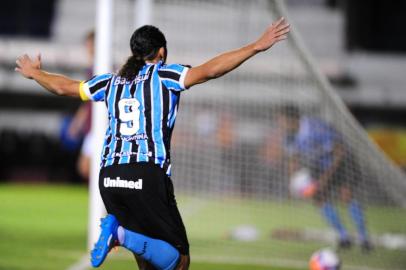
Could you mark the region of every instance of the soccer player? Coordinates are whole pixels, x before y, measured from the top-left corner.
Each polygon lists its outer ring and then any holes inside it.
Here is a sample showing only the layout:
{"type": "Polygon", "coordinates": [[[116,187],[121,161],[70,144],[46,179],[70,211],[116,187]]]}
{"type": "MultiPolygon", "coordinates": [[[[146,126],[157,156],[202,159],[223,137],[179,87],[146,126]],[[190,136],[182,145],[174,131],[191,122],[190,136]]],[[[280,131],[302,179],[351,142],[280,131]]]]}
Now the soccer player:
{"type": "Polygon", "coordinates": [[[81,82],[61,75],[49,73],[41,70],[41,57],[32,60],[27,54],[18,58],[16,70],[26,78],[33,79],[50,92],[60,95],[80,97],[84,100],[103,101],[108,109],[109,123],[104,144],[99,181],[100,192],[108,214],[102,221],[100,237],[91,253],[91,262],[94,267],[101,265],[113,245],[121,245],[135,254],[140,269],[189,269],[189,246],[184,226],[176,204],[172,183],[169,177],[171,169],[170,142],[175,121],[181,92],[195,85],[220,77],[236,68],[248,59],[259,53],[267,50],[276,43],[286,39],[290,28],[283,17],[268,27],[259,39],[244,47],[224,53],[200,65],[190,68],[177,64],[166,64],[167,50],[165,36],[157,27],[147,25],[136,30],[130,40],[131,55],[117,74],[103,74],[81,82]]]}
{"type": "Polygon", "coordinates": [[[330,125],[320,119],[315,117],[301,116],[297,107],[293,106],[286,106],[278,118],[278,123],[285,132],[286,142],[286,146],[290,157],[289,168],[290,174],[303,167],[310,169],[312,177],[317,180],[317,190],[312,197],[315,203],[320,209],[322,215],[328,223],[339,234],[339,248],[351,248],[352,242],[345,228],[341,222],[338,213],[333,204],[333,194],[339,194],[340,199],[347,204],[348,212],[356,227],[358,232],[359,241],[363,250],[368,251],[372,248],[368,237],[363,210],[359,202],[354,196],[355,188],[359,185],[360,177],[359,166],[345,141],[340,133],[330,125]]]}

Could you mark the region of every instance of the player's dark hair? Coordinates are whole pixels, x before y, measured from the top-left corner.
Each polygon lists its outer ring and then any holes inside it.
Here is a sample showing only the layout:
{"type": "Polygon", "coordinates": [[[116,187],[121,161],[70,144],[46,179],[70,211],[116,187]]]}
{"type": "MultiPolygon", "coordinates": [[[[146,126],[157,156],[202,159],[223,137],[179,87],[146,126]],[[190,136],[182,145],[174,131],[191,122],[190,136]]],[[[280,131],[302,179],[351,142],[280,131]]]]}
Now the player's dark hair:
{"type": "Polygon", "coordinates": [[[133,80],[137,75],[140,69],[145,65],[145,61],[154,59],[162,46],[165,50],[164,62],[165,62],[167,53],[166,42],[165,36],[158,28],[151,25],[146,25],[139,28],[135,31],[131,37],[130,42],[130,47],[133,55],[128,58],[126,63],[122,66],[118,74],[120,76],[129,80],[133,80]]]}
{"type": "Polygon", "coordinates": [[[297,105],[293,104],[287,104],[280,108],[280,113],[287,117],[291,118],[289,119],[294,119],[296,120],[300,118],[301,114],[300,115],[300,110],[297,105]]]}
{"type": "Polygon", "coordinates": [[[95,39],[95,30],[91,29],[93,30],[89,30],[89,31],[85,36],[85,41],[94,41],[95,39]]]}

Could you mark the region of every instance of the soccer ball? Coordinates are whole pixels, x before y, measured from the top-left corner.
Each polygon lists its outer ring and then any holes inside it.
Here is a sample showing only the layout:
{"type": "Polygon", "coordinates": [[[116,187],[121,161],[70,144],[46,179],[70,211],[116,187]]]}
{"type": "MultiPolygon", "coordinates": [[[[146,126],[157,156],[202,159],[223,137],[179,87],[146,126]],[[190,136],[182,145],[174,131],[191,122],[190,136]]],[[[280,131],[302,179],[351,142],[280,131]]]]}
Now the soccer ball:
{"type": "Polygon", "coordinates": [[[332,250],[328,248],[324,248],[324,249],[319,250],[312,254],[312,255],[309,262],[309,269],[312,270],[339,270],[341,266],[341,262],[337,254],[332,250]]]}
{"type": "Polygon", "coordinates": [[[291,176],[290,181],[290,192],[294,197],[301,198],[308,198],[313,196],[317,189],[316,182],[312,180],[311,174],[309,169],[305,168],[301,168],[301,169],[297,171],[291,176]]]}

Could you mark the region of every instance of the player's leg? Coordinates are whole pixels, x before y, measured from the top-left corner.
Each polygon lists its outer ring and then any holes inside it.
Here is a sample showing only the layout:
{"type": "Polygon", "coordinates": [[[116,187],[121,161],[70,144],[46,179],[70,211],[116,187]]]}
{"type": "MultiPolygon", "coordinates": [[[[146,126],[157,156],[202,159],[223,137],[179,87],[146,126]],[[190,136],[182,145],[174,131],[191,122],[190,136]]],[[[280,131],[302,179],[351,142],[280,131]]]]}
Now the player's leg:
{"type": "Polygon", "coordinates": [[[112,168],[104,168],[100,170],[99,179],[99,188],[102,199],[106,209],[109,214],[105,218],[101,219],[101,229],[99,237],[93,248],[91,252],[91,263],[93,267],[99,267],[104,261],[111,249],[116,245],[118,245],[117,230],[119,226],[119,222],[117,217],[122,216],[125,211],[122,207],[121,203],[118,196],[112,190],[103,188],[103,182],[104,178],[109,176],[111,172],[112,168]]]}
{"type": "Polygon", "coordinates": [[[189,269],[190,261],[190,256],[188,255],[181,255],[179,262],[176,268],[176,270],[187,270],[189,269]]]}
{"type": "Polygon", "coordinates": [[[368,251],[372,249],[369,239],[367,230],[366,225],[365,217],[363,208],[359,200],[360,196],[360,179],[362,179],[360,168],[356,158],[352,154],[347,154],[342,166],[340,178],[342,179],[340,185],[340,197],[343,202],[347,204],[348,213],[355,226],[357,230],[359,241],[363,250],[368,251]]]}
{"type": "Polygon", "coordinates": [[[372,247],[370,243],[368,234],[366,226],[365,217],[363,208],[358,200],[353,197],[353,193],[351,188],[347,185],[343,185],[341,188],[341,200],[347,204],[347,209],[349,215],[356,227],[358,235],[359,241],[363,250],[368,252],[372,247]]]}
{"type": "Polygon", "coordinates": [[[151,264],[137,255],[138,254],[133,253],[135,260],[136,258],[137,265],[139,269],[140,270],[156,270],[155,267],[151,266],[153,265],[151,264]]]}
{"type": "Polygon", "coordinates": [[[189,245],[185,227],[177,205],[176,199],[174,193],[174,189],[172,181],[169,177],[166,177],[166,181],[167,187],[169,212],[170,212],[172,219],[172,229],[175,233],[176,230],[176,241],[178,242],[177,246],[181,256],[178,264],[175,270],[188,270],[190,264],[189,245]]]}
{"type": "MultiPolygon", "coordinates": [[[[137,263],[139,270],[156,270],[153,266],[152,264],[151,264],[134,253],[133,254],[134,256],[137,262],[137,263]]],[[[181,255],[179,261],[178,266],[177,264],[176,270],[186,270],[189,268],[190,262],[190,257],[187,255],[181,255]]]]}
{"type": "MultiPolygon", "coordinates": [[[[163,240],[170,244],[177,249],[180,255],[176,268],[184,270],[189,269],[190,260],[189,253],[189,245],[184,224],[178,209],[174,193],[173,184],[171,180],[160,168],[155,165],[151,165],[153,166],[147,169],[151,173],[156,173],[155,177],[149,182],[154,189],[152,194],[160,195],[154,197],[159,199],[157,200],[149,200],[148,204],[140,205],[144,209],[144,213],[149,213],[138,223],[143,228],[139,228],[147,235],[153,235],[155,238],[163,240]]],[[[146,187],[145,193],[148,197],[152,197],[148,193],[148,187],[146,187]]],[[[144,202],[147,200],[141,200],[144,202]]]]}
{"type": "Polygon", "coordinates": [[[326,221],[338,234],[339,238],[339,242],[338,244],[340,248],[351,248],[351,242],[350,238],[346,229],[343,225],[341,221],[340,217],[336,208],[333,204],[331,199],[332,195],[332,183],[323,190],[319,190],[316,194],[314,198],[316,204],[320,209],[321,215],[326,221]]]}
{"type": "MultiPolygon", "coordinates": [[[[180,255],[188,255],[189,246],[181,217],[174,214],[174,209],[177,209],[173,193],[173,188],[164,171],[158,165],[147,163],[138,163],[140,164],[123,165],[119,175],[110,177],[115,180],[120,175],[120,179],[133,180],[142,179],[142,186],[140,189],[112,188],[108,188],[120,194],[124,210],[123,217],[118,217],[121,226],[118,230],[118,238],[121,245],[153,265],[156,269],[173,269],[177,266],[178,262],[183,262],[188,260],[182,260],[180,255]]],[[[101,190],[106,189],[101,186],[101,190]]]]}
{"type": "MultiPolygon", "coordinates": [[[[160,207],[158,202],[150,202],[149,206],[140,204],[138,205],[143,207],[145,212],[150,214],[143,217],[148,227],[146,228],[141,226],[140,230],[149,235],[155,235],[156,239],[134,232],[135,225],[131,223],[128,225],[134,229],[130,230],[119,226],[118,235],[120,244],[133,252],[139,258],[137,262],[140,267],[148,267],[145,269],[151,269],[141,259],[151,263],[152,266],[157,269],[172,269],[187,270],[190,264],[189,249],[186,233],[183,223],[176,205],[176,201],[171,196],[173,187],[171,182],[167,182],[169,186],[168,198],[162,201],[166,201],[165,207],[160,207]],[[160,217],[153,217],[156,213],[160,217]]],[[[162,181],[170,181],[170,179],[162,179],[162,181]]]]}
{"type": "Polygon", "coordinates": [[[120,245],[126,248],[135,254],[140,258],[148,262],[156,268],[156,269],[169,270],[175,269],[176,265],[178,264],[180,255],[177,249],[168,243],[164,241],[146,236],[124,228],[119,226],[117,231],[117,235],[120,245]]]}
{"type": "Polygon", "coordinates": [[[165,270],[174,270],[178,263],[180,255],[178,251],[172,246],[166,242],[161,240],[151,238],[125,229],[119,225],[118,221],[114,215],[110,214],[103,219],[102,218],[101,229],[101,234],[91,253],[91,262],[93,267],[99,267],[104,261],[111,248],[117,245],[120,245],[128,249],[134,253],[139,257],[150,263],[156,268],[152,269],[165,270]]]}
{"type": "Polygon", "coordinates": [[[92,264],[96,267],[100,265],[103,261],[110,249],[111,242],[117,240],[118,244],[124,247],[150,263],[157,269],[173,270],[177,264],[180,256],[177,249],[167,242],[156,237],[154,238],[141,234],[143,221],[147,220],[146,226],[152,225],[148,221],[151,212],[157,215],[161,215],[160,209],[154,209],[150,207],[156,200],[160,200],[159,194],[155,194],[151,189],[155,189],[155,185],[159,186],[161,178],[154,180],[155,176],[153,171],[145,170],[143,165],[126,164],[128,165],[113,165],[102,169],[100,174],[99,185],[100,190],[103,201],[109,214],[105,220],[110,220],[106,225],[102,225],[102,231],[98,243],[92,253],[92,264]],[[132,182],[140,183],[138,188],[131,188],[124,183],[132,182]],[[154,210],[158,210],[156,214],[154,210]]]}
{"type": "Polygon", "coordinates": [[[348,234],[346,229],[345,228],[342,224],[338,213],[336,209],[332,203],[327,201],[326,201],[321,204],[321,211],[323,216],[330,226],[338,233],[339,237],[339,247],[342,248],[349,248],[351,245],[351,241],[348,234]]]}

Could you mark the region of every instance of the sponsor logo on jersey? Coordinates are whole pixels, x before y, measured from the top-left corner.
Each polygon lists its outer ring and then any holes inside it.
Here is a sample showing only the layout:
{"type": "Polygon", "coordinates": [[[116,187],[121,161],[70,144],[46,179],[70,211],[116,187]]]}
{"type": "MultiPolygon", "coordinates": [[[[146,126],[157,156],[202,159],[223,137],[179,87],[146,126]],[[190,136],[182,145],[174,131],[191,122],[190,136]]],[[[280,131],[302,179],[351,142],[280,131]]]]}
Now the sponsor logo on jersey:
{"type": "Polygon", "coordinates": [[[116,77],[116,78],[113,83],[114,85],[118,85],[123,84],[123,85],[127,84],[128,85],[134,82],[135,83],[136,83],[147,80],[149,78],[150,74],[150,71],[149,73],[140,75],[138,75],[135,79],[131,80],[127,80],[126,78],[120,77],[116,77]]]}
{"type": "Polygon", "coordinates": [[[118,176],[116,179],[112,179],[109,177],[105,177],[104,180],[104,187],[109,188],[121,188],[134,189],[138,189],[138,190],[142,189],[142,184],[143,180],[142,179],[138,179],[137,181],[121,179],[118,176]]]}
{"type": "Polygon", "coordinates": [[[141,133],[143,134],[137,134],[130,136],[119,136],[121,137],[116,136],[115,138],[118,142],[119,140],[126,141],[143,140],[147,140],[148,138],[147,134],[145,133],[141,133]]]}

